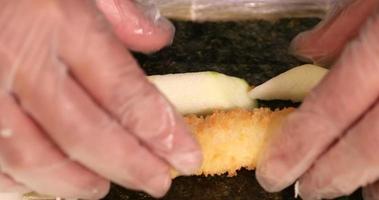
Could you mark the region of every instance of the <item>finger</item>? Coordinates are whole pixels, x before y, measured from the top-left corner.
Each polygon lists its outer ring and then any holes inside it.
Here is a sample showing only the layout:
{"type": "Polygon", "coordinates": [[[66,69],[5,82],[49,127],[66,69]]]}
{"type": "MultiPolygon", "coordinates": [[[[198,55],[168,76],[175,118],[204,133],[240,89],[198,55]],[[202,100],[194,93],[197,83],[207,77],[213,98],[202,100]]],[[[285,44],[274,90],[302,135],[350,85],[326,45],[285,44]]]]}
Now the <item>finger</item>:
{"type": "MultiPolygon", "coordinates": [[[[25,59],[19,61],[19,68],[16,75],[14,83],[14,89],[15,93],[19,98],[23,107],[46,131],[49,135],[69,157],[106,178],[126,187],[133,189],[143,190],[155,196],[162,196],[169,188],[171,181],[168,172],[168,166],[162,161],[154,156],[144,147],[130,134],[122,128],[97,105],[72,79],[65,70],[65,66],[57,59],[52,55],[47,54],[46,59],[38,58],[44,54],[40,52],[31,51],[25,59]],[[41,69],[26,68],[23,66],[42,66],[41,69]],[[42,63],[34,63],[39,59],[42,63]]],[[[54,50],[50,50],[47,52],[54,52],[54,50]]]]}
{"type": "Polygon", "coordinates": [[[362,192],[363,198],[365,200],[379,200],[379,182],[375,182],[375,183],[369,185],[364,188],[362,192]]]}
{"type": "MultiPolygon", "coordinates": [[[[11,80],[10,88],[17,96],[24,110],[37,121],[48,134],[69,157],[106,178],[126,187],[143,190],[155,196],[161,196],[168,190],[171,180],[168,174],[168,166],[149,152],[133,137],[125,131],[111,118],[102,111],[68,75],[66,66],[56,57],[57,47],[63,23],[55,14],[53,18],[48,15],[33,23],[25,40],[19,42],[17,54],[12,57],[16,57],[4,68],[11,80]]],[[[94,8],[93,1],[58,1],[63,7],[65,3],[78,4],[75,6],[86,6],[94,8]]],[[[81,20],[81,18],[73,18],[73,20],[81,20]]],[[[45,12],[41,11],[41,16],[45,12]]],[[[84,14],[79,12],[78,15],[84,14]]]]}
{"type": "MultiPolygon", "coordinates": [[[[162,196],[169,188],[171,181],[166,163],[154,156],[133,137],[129,134],[101,109],[97,105],[77,84],[67,73],[67,67],[56,57],[57,47],[62,31],[71,27],[61,28],[63,26],[61,18],[44,17],[43,24],[34,25],[20,47],[16,58],[9,66],[15,67],[7,70],[15,73],[6,72],[12,76],[12,89],[26,112],[35,119],[64,152],[72,159],[106,178],[129,188],[143,190],[155,196],[162,196]]],[[[68,4],[81,7],[95,8],[94,2],[90,0],[84,1],[68,0],[59,2],[61,6],[68,4]]],[[[80,16],[85,13],[78,12],[78,18],[62,18],[69,20],[81,20],[80,16]]]]}
{"type": "Polygon", "coordinates": [[[94,174],[89,172],[81,166],[65,157],[32,122],[29,118],[25,116],[12,99],[7,95],[1,92],[0,97],[0,128],[1,132],[0,143],[0,164],[2,171],[8,173],[19,182],[24,184],[35,191],[46,194],[55,195],[63,197],[70,197],[90,199],[103,197],[109,191],[109,183],[103,179],[94,174]]]}
{"type": "Polygon", "coordinates": [[[76,78],[95,98],[99,103],[121,122],[123,126],[129,130],[139,138],[155,153],[159,155],[184,174],[189,174],[198,168],[201,162],[201,156],[199,148],[180,116],[178,116],[166,99],[163,97],[153,85],[147,81],[143,72],[133,58],[112,35],[100,30],[101,25],[95,24],[91,26],[87,26],[87,30],[79,29],[85,25],[75,24],[74,26],[80,34],[86,33],[85,37],[77,37],[78,34],[68,36],[67,40],[61,44],[72,44],[63,47],[62,52],[62,56],[72,67],[72,71],[76,78]]]}
{"type": "Polygon", "coordinates": [[[99,8],[105,15],[112,25],[117,35],[126,45],[130,49],[138,51],[147,52],[156,51],[167,45],[171,44],[175,31],[174,27],[167,19],[160,15],[159,10],[154,6],[152,1],[150,4],[143,5],[131,0],[96,0],[97,4],[99,8]]]}
{"type": "Polygon", "coordinates": [[[280,132],[274,138],[258,164],[257,177],[260,182],[267,190],[274,191],[280,190],[292,183],[302,174],[306,171],[320,154],[353,123],[371,106],[374,104],[379,92],[379,80],[376,78],[379,73],[379,65],[377,57],[379,42],[377,35],[379,32],[379,19],[376,15],[367,24],[357,40],[350,45],[343,54],[340,60],[326,77],[305,100],[299,110],[287,119],[280,132]]]}
{"type": "Polygon", "coordinates": [[[329,64],[335,60],[340,54],[347,43],[355,37],[368,17],[378,11],[379,1],[375,0],[346,0],[342,1],[335,1],[335,7],[331,11],[329,15],[324,22],[320,23],[315,29],[299,34],[294,40],[291,47],[291,51],[295,54],[313,61],[320,64],[329,64]]]}
{"type": "Polygon", "coordinates": [[[93,170],[104,177],[108,178],[119,184],[132,189],[143,190],[155,196],[162,196],[168,189],[171,182],[168,172],[168,166],[153,155],[134,138],[117,124],[113,119],[108,116],[86,95],[82,89],[78,87],[70,77],[58,73],[46,72],[46,74],[41,74],[38,79],[38,84],[27,78],[27,73],[19,77],[16,89],[16,93],[22,101],[24,107],[41,125],[66,154],[72,159],[93,170]]]}
{"type": "Polygon", "coordinates": [[[23,200],[23,195],[20,193],[0,193],[0,199],[5,200],[23,200]]]}
{"type": "MultiPolygon", "coordinates": [[[[168,174],[168,166],[154,156],[133,137],[123,129],[100,109],[96,105],[70,78],[64,78],[46,74],[45,78],[39,78],[44,87],[39,86],[39,91],[32,91],[36,88],[29,88],[32,90],[24,91],[17,90],[17,93],[24,102],[23,106],[44,128],[70,158],[97,172],[99,174],[129,188],[143,190],[156,196],[160,196],[168,190],[171,181],[168,174]],[[60,86],[53,82],[59,78],[61,78],[60,86]],[[58,90],[59,94],[55,93],[54,90],[58,90]]],[[[36,84],[25,81],[20,88],[36,84]]]]}
{"type": "Polygon", "coordinates": [[[377,123],[379,119],[379,104],[377,104],[374,109],[367,113],[357,125],[353,127],[348,131],[346,136],[341,139],[325,154],[319,159],[316,163],[300,180],[300,185],[299,189],[301,196],[305,199],[316,199],[325,198],[329,199],[353,193],[358,188],[375,182],[379,177],[379,159],[377,155],[378,150],[379,132],[379,124],[377,123]]]}
{"type": "Polygon", "coordinates": [[[25,193],[30,192],[30,189],[27,188],[23,185],[19,183],[18,183],[7,175],[2,173],[0,173],[0,194],[3,193],[21,193],[21,194],[25,193]]]}

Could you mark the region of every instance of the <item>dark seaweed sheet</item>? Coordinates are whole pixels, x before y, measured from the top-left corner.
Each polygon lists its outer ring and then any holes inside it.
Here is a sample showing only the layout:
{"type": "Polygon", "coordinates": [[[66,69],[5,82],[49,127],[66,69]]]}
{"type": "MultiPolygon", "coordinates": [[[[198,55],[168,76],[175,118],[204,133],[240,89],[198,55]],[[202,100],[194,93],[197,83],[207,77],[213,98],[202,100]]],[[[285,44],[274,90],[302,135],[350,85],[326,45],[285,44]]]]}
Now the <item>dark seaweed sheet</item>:
{"type": "MultiPolygon", "coordinates": [[[[260,21],[205,23],[175,22],[177,33],[173,45],[155,54],[149,55],[135,54],[136,57],[148,75],[211,70],[243,78],[253,85],[257,85],[276,75],[302,63],[288,54],[287,49],[292,38],[298,33],[314,26],[319,21],[316,19],[284,19],[274,22],[260,21]]],[[[289,188],[280,193],[272,194],[266,193],[257,183],[253,171],[241,170],[236,177],[219,176],[209,177],[196,176],[192,177],[180,177],[174,180],[171,190],[163,199],[169,200],[294,200],[293,188],[289,188]]],[[[105,200],[152,200],[155,199],[143,193],[132,191],[113,185],[111,191],[105,200]]],[[[271,101],[267,102],[260,102],[260,106],[277,107],[284,107],[292,104],[288,102],[278,101],[271,101]]],[[[358,191],[354,195],[340,199],[358,200],[362,199],[358,191]]]]}

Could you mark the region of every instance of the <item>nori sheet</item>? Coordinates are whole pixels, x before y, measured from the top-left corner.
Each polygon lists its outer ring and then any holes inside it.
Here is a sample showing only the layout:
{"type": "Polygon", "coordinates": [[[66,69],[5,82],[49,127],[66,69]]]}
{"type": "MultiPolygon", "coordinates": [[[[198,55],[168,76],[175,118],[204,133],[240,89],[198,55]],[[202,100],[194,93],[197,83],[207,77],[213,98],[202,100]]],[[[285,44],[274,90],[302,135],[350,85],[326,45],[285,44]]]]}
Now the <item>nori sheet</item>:
{"type": "MultiPolygon", "coordinates": [[[[253,85],[257,85],[295,66],[303,63],[287,53],[291,39],[300,32],[309,29],[318,23],[319,19],[282,19],[277,21],[256,21],[203,23],[183,22],[178,21],[174,22],[177,29],[176,36],[172,45],[154,54],[146,55],[134,53],[142,67],[148,75],[187,72],[191,72],[211,70],[243,78],[253,85]]],[[[170,190],[163,200],[290,200],[294,199],[293,188],[289,188],[280,193],[271,194],[264,191],[257,182],[253,171],[241,170],[236,177],[217,176],[211,177],[196,176],[176,178],[170,190]]],[[[155,199],[144,193],[128,190],[113,184],[111,191],[104,199],[109,200],[151,200],[155,199]]],[[[274,108],[293,105],[289,102],[277,101],[261,101],[260,105],[274,108]]],[[[342,198],[346,200],[362,200],[359,190],[351,196],[342,198]]]]}

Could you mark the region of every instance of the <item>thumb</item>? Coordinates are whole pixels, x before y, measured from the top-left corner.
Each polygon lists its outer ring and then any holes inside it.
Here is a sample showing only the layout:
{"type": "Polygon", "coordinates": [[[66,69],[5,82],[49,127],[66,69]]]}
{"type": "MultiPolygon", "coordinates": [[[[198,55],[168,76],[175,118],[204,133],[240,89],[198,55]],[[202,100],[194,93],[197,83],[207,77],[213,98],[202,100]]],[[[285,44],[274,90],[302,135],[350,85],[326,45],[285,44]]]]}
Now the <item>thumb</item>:
{"type": "MultiPolygon", "coordinates": [[[[346,193],[346,189],[350,189],[355,182],[343,181],[342,185],[336,180],[348,180],[346,179],[337,179],[337,172],[341,174],[341,166],[349,166],[341,164],[336,158],[345,159],[337,156],[331,157],[330,151],[337,146],[331,146],[343,136],[352,132],[352,128],[363,116],[367,116],[367,111],[375,105],[379,95],[379,64],[377,56],[379,51],[379,41],[377,36],[379,32],[379,12],[371,17],[362,28],[357,38],[353,40],[343,52],[341,56],[325,78],[320,83],[306,98],[298,110],[289,117],[279,131],[271,140],[260,159],[257,168],[257,179],[266,190],[273,191],[280,191],[294,182],[300,177],[304,177],[304,173],[309,173],[309,169],[314,169],[316,165],[333,167],[329,169],[325,168],[316,171],[323,175],[316,174],[308,177],[318,177],[313,179],[307,179],[307,185],[304,185],[304,178],[300,183],[300,191],[303,196],[325,195],[322,190],[326,189],[334,194],[346,193]],[[325,185],[338,183],[341,188],[325,185]],[[324,165],[320,164],[323,160],[324,165]]],[[[358,145],[350,145],[357,150],[358,145]]],[[[340,150],[336,152],[346,153],[346,151],[340,150]]]]}
{"type": "Polygon", "coordinates": [[[326,18],[314,29],[300,34],[293,40],[290,50],[292,53],[303,59],[310,60],[318,64],[325,65],[331,64],[338,58],[346,44],[357,35],[362,26],[371,15],[378,11],[379,1],[375,0],[343,0],[339,1],[334,1],[332,8],[326,18]]]}
{"type": "Polygon", "coordinates": [[[167,19],[160,15],[158,10],[153,3],[138,4],[134,1],[128,0],[96,0],[97,6],[101,10],[112,25],[114,30],[117,35],[125,44],[129,49],[137,51],[148,52],[156,51],[167,45],[171,44],[175,31],[174,27],[167,19]]]}

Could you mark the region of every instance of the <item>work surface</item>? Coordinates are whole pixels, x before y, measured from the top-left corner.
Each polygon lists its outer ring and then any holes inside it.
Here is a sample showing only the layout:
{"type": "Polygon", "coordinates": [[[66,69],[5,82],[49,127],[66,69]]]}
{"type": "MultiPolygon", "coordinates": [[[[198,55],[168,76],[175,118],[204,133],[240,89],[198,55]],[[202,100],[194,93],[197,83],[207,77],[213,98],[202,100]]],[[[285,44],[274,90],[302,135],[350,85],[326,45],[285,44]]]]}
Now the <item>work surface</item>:
{"type": "MultiPolygon", "coordinates": [[[[246,79],[251,85],[257,85],[276,75],[302,63],[287,53],[288,46],[292,38],[298,33],[314,26],[319,21],[315,19],[285,19],[274,22],[253,21],[248,22],[200,23],[176,22],[177,32],[173,45],[155,54],[149,55],[135,55],[148,75],[212,70],[246,79]]],[[[265,192],[256,181],[252,171],[241,170],[236,177],[229,178],[224,176],[206,177],[180,177],[174,180],[171,190],[163,199],[169,200],[295,200],[292,187],[281,193],[271,194],[265,192]]],[[[143,193],[130,191],[114,185],[110,193],[104,200],[150,200],[155,199],[143,193]]],[[[288,105],[288,102],[261,102],[261,105],[273,107],[282,107],[288,105]]],[[[358,192],[350,197],[340,198],[343,199],[358,200],[362,199],[358,192]]]]}

